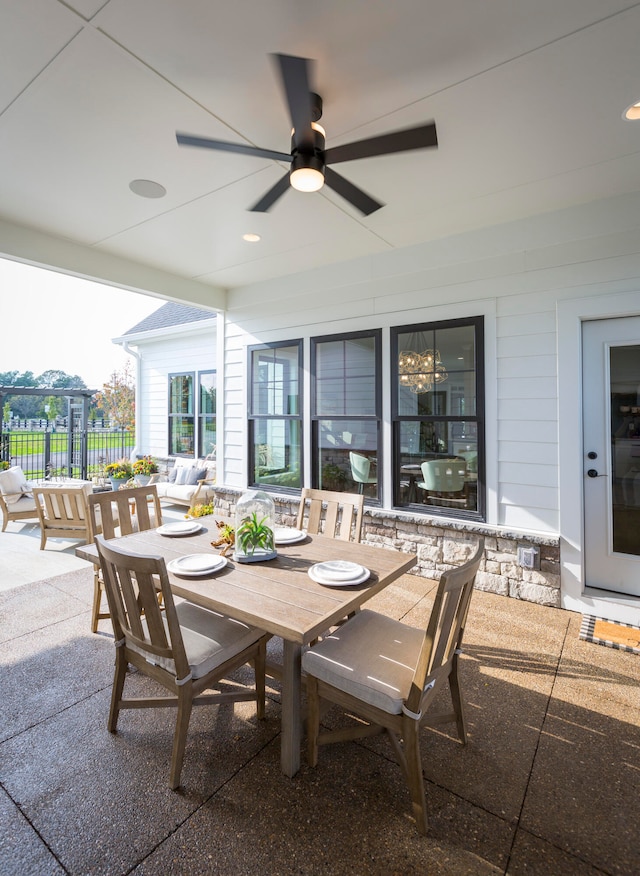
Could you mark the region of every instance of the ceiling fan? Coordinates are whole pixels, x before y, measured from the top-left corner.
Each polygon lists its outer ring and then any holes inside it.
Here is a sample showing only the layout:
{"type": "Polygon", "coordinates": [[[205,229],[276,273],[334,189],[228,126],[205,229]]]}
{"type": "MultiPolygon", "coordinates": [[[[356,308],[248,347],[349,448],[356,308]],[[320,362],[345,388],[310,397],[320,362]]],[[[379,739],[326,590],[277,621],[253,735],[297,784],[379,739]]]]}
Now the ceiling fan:
{"type": "Polygon", "coordinates": [[[284,193],[290,185],[299,191],[318,191],[325,183],[365,215],[369,215],[384,205],[334,171],[329,165],[345,161],[438,146],[435,122],[397,131],[335,147],[325,149],[325,130],[317,123],[322,114],[322,98],[310,89],[309,74],[312,62],[308,59],[282,54],[275,55],[292,123],[291,152],[287,153],[176,132],[177,142],[182,145],[225,151],[289,162],[291,169],[249,209],[255,212],[266,212],[284,193]]]}

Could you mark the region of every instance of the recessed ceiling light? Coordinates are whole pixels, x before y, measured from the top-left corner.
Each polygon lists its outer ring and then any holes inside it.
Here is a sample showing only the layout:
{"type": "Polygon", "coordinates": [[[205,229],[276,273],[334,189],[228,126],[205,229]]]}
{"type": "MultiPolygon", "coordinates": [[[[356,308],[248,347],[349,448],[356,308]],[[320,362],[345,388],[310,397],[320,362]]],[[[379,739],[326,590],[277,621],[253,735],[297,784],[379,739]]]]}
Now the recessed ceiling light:
{"type": "Polygon", "coordinates": [[[247,242],[255,243],[260,241],[261,239],[260,235],[253,233],[243,233],[243,239],[247,242]]]}
{"type": "Polygon", "coordinates": [[[142,197],[149,198],[160,198],[166,196],[166,189],[159,183],[150,180],[140,179],[136,179],[129,182],[129,187],[132,192],[142,197]]]}
{"type": "Polygon", "coordinates": [[[640,102],[637,102],[628,107],[623,114],[624,119],[633,121],[636,120],[640,120],[640,102]]]}

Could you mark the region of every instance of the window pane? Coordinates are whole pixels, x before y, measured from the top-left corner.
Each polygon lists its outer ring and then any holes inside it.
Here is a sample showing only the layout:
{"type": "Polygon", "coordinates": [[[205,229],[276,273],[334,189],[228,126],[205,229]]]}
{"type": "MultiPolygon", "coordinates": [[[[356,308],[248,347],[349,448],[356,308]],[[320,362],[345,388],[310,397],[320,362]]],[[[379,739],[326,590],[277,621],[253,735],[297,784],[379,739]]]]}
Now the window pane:
{"type": "Polygon", "coordinates": [[[478,428],[478,376],[482,371],[482,318],[478,317],[461,323],[434,323],[397,332],[396,340],[395,379],[394,445],[396,467],[394,471],[394,494],[396,503],[427,505],[433,513],[455,514],[455,510],[480,513],[483,507],[482,495],[478,498],[479,443],[478,428]]]}
{"type": "Polygon", "coordinates": [[[299,346],[295,346],[274,348],[252,351],[252,414],[273,416],[282,415],[296,415],[298,411],[298,376],[299,346]]]}
{"type": "Polygon", "coordinates": [[[300,420],[284,419],[263,419],[253,421],[253,459],[254,483],[279,487],[301,488],[302,484],[301,467],[301,424],[300,420]]]}
{"type": "Polygon", "coordinates": [[[200,414],[216,414],[216,374],[212,372],[200,374],[200,414]]]}
{"type": "Polygon", "coordinates": [[[378,432],[376,420],[322,420],[317,422],[317,454],[318,488],[323,489],[350,492],[361,492],[370,497],[378,497],[377,456],[378,432]]]}
{"type": "Polygon", "coordinates": [[[185,417],[178,415],[170,418],[170,454],[174,455],[179,454],[193,455],[194,451],[194,421],[193,417],[185,417]]]}
{"type": "Polygon", "coordinates": [[[373,336],[332,341],[321,342],[316,345],[315,378],[316,392],[316,412],[320,417],[347,413],[365,415],[376,415],[375,373],[376,369],[376,340],[373,336]]]}
{"type": "Polygon", "coordinates": [[[175,414],[193,414],[193,375],[179,375],[170,378],[170,413],[175,414]]]}

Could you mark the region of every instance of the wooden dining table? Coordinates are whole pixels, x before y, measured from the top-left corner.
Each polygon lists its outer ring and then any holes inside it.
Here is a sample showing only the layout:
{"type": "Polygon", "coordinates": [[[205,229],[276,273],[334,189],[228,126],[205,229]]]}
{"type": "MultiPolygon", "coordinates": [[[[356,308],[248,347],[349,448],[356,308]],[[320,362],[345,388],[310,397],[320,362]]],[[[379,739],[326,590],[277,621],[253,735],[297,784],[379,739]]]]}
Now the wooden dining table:
{"type": "MultiPolygon", "coordinates": [[[[281,740],[281,767],[286,776],[294,776],[300,767],[301,749],[301,657],[303,647],[353,612],[415,565],[417,558],[414,553],[406,553],[314,535],[294,544],[278,545],[276,559],[242,564],[230,556],[224,568],[211,574],[188,578],[168,572],[172,590],[175,595],[205,608],[221,612],[283,639],[281,740]],[[370,576],[364,583],[354,586],[328,586],[314,582],[308,574],[311,565],[330,560],[343,560],[358,563],[370,570],[370,576]]],[[[210,543],[218,537],[216,521],[225,519],[217,516],[198,519],[203,528],[195,534],[177,537],[167,537],[154,530],[136,533],[116,539],[118,546],[133,553],[160,556],[167,562],[195,553],[217,553],[210,543]]],[[[88,544],[76,548],[76,555],[97,564],[98,560],[96,545],[88,544]]]]}

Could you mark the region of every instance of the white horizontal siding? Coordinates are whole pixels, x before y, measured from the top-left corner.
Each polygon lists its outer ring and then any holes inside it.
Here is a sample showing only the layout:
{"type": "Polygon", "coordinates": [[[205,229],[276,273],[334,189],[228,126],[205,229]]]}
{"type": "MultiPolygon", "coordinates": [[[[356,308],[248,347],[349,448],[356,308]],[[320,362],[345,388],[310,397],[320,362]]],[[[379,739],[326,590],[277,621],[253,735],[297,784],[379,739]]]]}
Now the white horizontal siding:
{"type": "Polygon", "coordinates": [[[177,328],[176,335],[139,342],[137,348],[141,356],[140,381],[137,392],[141,394],[141,421],[138,428],[137,445],[139,452],[163,457],[168,454],[168,397],[169,375],[176,373],[197,372],[216,370],[216,329],[206,331],[183,334],[177,328]]]}
{"type": "Polygon", "coordinates": [[[498,425],[498,441],[518,443],[526,438],[527,443],[535,442],[554,443],[557,437],[558,429],[556,420],[544,420],[528,419],[525,424],[521,419],[508,420],[502,418],[498,425]]]}
{"type": "Polygon", "coordinates": [[[498,358],[497,365],[497,373],[498,379],[505,378],[517,379],[522,378],[528,379],[530,374],[540,378],[553,377],[555,381],[557,374],[557,364],[555,355],[538,355],[524,356],[521,352],[520,356],[502,357],[498,358]]]}
{"type": "Polygon", "coordinates": [[[524,440],[527,434],[523,434],[523,440],[519,442],[509,441],[500,441],[498,456],[500,462],[530,463],[540,465],[557,465],[557,443],[535,443],[524,440]]]}
{"type": "MultiPolygon", "coordinates": [[[[542,420],[552,422],[557,421],[557,399],[534,399],[536,400],[507,398],[498,400],[498,411],[499,419],[517,420],[523,423],[535,422],[542,420]]],[[[526,434],[523,427],[522,435],[526,434]]]]}
{"type": "Polygon", "coordinates": [[[502,485],[510,484],[533,485],[544,487],[550,487],[557,491],[558,485],[558,469],[556,465],[537,464],[533,462],[509,462],[501,461],[499,465],[499,475],[502,485]]]}

